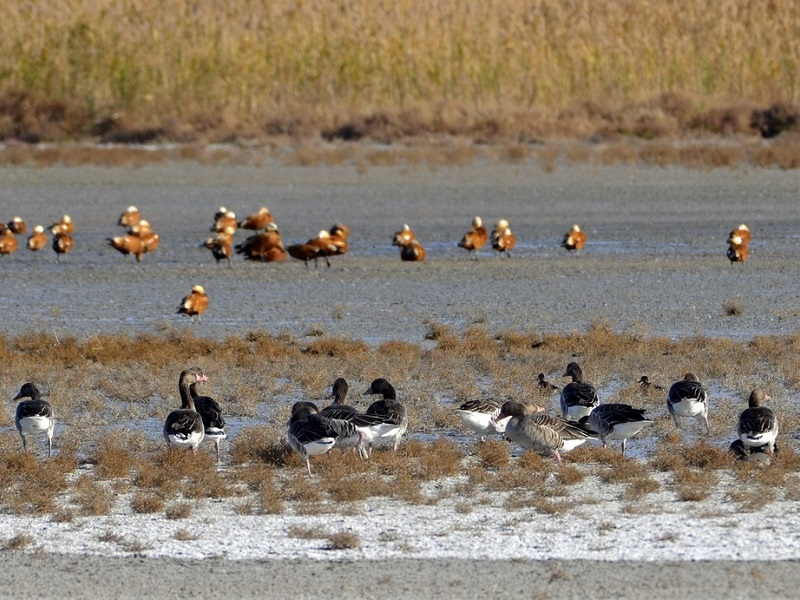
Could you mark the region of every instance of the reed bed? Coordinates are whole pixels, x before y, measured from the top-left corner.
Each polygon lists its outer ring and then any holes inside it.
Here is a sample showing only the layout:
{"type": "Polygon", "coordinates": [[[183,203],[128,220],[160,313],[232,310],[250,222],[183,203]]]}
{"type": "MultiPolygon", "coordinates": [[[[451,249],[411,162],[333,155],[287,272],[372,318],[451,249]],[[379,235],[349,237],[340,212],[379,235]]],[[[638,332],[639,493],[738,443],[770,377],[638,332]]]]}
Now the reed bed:
{"type": "MultiPolygon", "coordinates": [[[[793,432],[800,428],[800,408],[791,400],[800,387],[797,377],[800,334],[756,338],[748,342],[699,337],[674,340],[617,332],[600,322],[585,331],[562,335],[489,330],[478,324],[460,334],[439,323],[431,323],[432,349],[393,341],[374,348],[338,337],[308,342],[258,333],[219,341],[182,336],[105,336],[84,340],[34,336],[0,338],[0,356],[7,370],[1,393],[10,399],[25,379],[43,383],[65,432],[56,437],[56,456],[47,460],[39,443],[33,452],[23,452],[16,434],[0,435],[0,446],[6,459],[0,469],[0,506],[10,514],[50,514],[55,521],[70,522],[77,516],[108,515],[118,510],[162,514],[167,520],[188,518],[194,504],[205,499],[229,499],[238,514],[358,512],[358,503],[375,496],[414,504],[452,502],[456,512],[469,512],[475,503],[500,501],[509,510],[533,509],[548,514],[581,510],[572,491],[599,485],[614,491],[622,502],[639,501],[653,494],[670,493],[680,502],[698,502],[722,493],[751,511],[780,499],[797,499],[800,484],[793,432]],[[617,449],[585,445],[564,456],[564,466],[530,452],[513,457],[506,441],[455,441],[462,432],[452,410],[464,399],[490,396],[519,399],[555,412],[555,398],[536,389],[536,373],[557,381],[567,362],[579,359],[588,378],[597,384],[604,401],[622,401],[647,408],[655,423],[642,435],[658,438],[658,448],[641,458],[624,457],[617,449]],[[312,399],[323,405],[333,379],[342,375],[352,382],[350,402],[362,408],[372,399],[358,395],[372,378],[383,376],[393,382],[410,413],[412,433],[428,432],[431,440],[408,439],[397,452],[377,448],[368,462],[337,450],[312,459],[314,479],[306,477],[303,463],[284,440],[289,405],[299,399],[312,399]],[[257,407],[261,424],[244,428],[225,443],[223,465],[217,466],[210,450],[203,447],[197,457],[188,452],[164,450],[157,431],[146,432],[134,423],[144,418],[162,418],[177,402],[175,366],[201,365],[211,377],[204,392],[227,389],[222,405],[231,419],[257,407]],[[783,432],[779,454],[769,467],[736,463],[726,449],[750,389],[757,384],[769,389],[783,432]],[[712,436],[705,438],[701,424],[686,423],[677,432],[664,408],[664,392],[643,392],[635,383],[643,372],[665,387],[689,370],[697,372],[712,392],[712,436]],[[754,498],[743,489],[779,488],[754,498]],[[254,398],[239,398],[253,393],[252,377],[264,382],[254,398]],[[132,411],[134,424],[120,428],[118,422],[132,411]],[[81,399],[89,394],[101,398],[87,406],[81,399]],[[276,385],[276,377],[291,382],[276,385]]],[[[342,539],[345,546],[358,542],[342,539]]]]}
{"type": "MultiPolygon", "coordinates": [[[[459,132],[481,140],[504,132],[520,140],[546,133],[594,134],[596,117],[611,110],[618,118],[615,130],[630,129],[645,137],[659,134],[660,127],[693,127],[692,120],[721,106],[742,106],[749,124],[749,107],[798,102],[800,98],[800,7],[787,0],[777,0],[766,5],[742,0],[727,0],[711,9],[702,1],[629,2],[625,0],[554,0],[395,2],[358,0],[293,2],[288,0],[235,2],[173,0],[166,3],[149,0],[76,0],[30,4],[1,0],[0,9],[0,136],[36,140],[98,135],[112,141],[148,141],[164,136],[179,139],[325,135],[353,140],[367,133],[382,139],[459,132]]],[[[735,111],[717,115],[722,127],[738,128],[735,111]]]]}

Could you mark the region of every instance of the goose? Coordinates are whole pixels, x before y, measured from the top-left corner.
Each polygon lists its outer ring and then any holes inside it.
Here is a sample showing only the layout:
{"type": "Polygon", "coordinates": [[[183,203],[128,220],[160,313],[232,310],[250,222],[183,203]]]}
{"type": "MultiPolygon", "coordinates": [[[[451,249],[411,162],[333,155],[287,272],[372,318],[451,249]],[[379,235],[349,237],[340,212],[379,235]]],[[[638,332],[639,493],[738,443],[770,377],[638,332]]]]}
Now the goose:
{"type": "Polygon", "coordinates": [[[242,229],[258,231],[264,230],[269,224],[273,222],[273,217],[267,207],[261,207],[254,213],[239,222],[238,227],[242,229]]]}
{"type": "Polygon", "coordinates": [[[386,419],[387,424],[393,425],[390,429],[381,435],[381,439],[393,441],[393,450],[397,450],[401,438],[408,428],[408,416],[405,406],[396,399],[396,393],[394,387],[384,378],[374,379],[363,395],[380,394],[383,398],[374,402],[367,408],[366,415],[377,415],[386,419]]]}
{"type": "Polygon", "coordinates": [[[19,216],[14,216],[12,220],[7,223],[7,227],[15,234],[22,234],[26,233],[27,227],[25,221],[19,216]]]}
{"type": "Polygon", "coordinates": [[[568,421],[560,417],[548,415],[537,408],[537,412],[529,414],[521,403],[510,401],[503,403],[497,421],[507,419],[504,430],[507,437],[522,447],[544,455],[552,455],[561,463],[560,451],[566,452],[575,448],[589,439],[596,439],[595,435],[578,423],[568,421]]]}
{"type": "Polygon", "coordinates": [[[288,440],[291,447],[306,463],[308,473],[311,477],[310,457],[312,456],[324,454],[331,450],[339,437],[345,437],[360,436],[354,425],[343,420],[329,418],[321,415],[316,405],[311,402],[302,401],[295,403],[292,407],[288,431],[288,440]]]}
{"type": "Polygon", "coordinates": [[[538,389],[545,392],[549,392],[562,389],[560,387],[547,381],[543,373],[539,373],[537,377],[537,385],[538,389]]]}
{"type": "Polygon", "coordinates": [[[17,250],[18,242],[11,229],[7,227],[0,235],[0,255],[11,255],[17,250]]]}
{"type": "Polygon", "coordinates": [[[588,430],[597,433],[605,447],[608,440],[621,440],[621,447],[624,454],[627,439],[634,436],[652,421],[644,416],[645,409],[638,409],[626,404],[609,403],[599,405],[587,416],[581,418],[579,422],[588,430]]]}
{"type": "Polygon", "coordinates": [[[27,241],[27,248],[32,251],[38,251],[43,249],[47,244],[47,236],[44,232],[44,226],[38,225],[34,227],[33,233],[29,237],[27,241]]]}
{"type": "Polygon", "coordinates": [[[731,263],[741,262],[743,263],[747,261],[749,257],[749,251],[747,246],[739,235],[734,235],[729,240],[729,247],[727,251],[727,256],[731,263]]]}
{"type": "Polygon", "coordinates": [[[168,448],[174,446],[184,448],[191,448],[193,453],[196,454],[198,445],[202,442],[205,434],[205,429],[201,415],[197,411],[189,389],[192,383],[206,381],[206,377],[200,368],[192,367],[181,372],[179,379],[179,391],[181,399],[181,408],[170,412],[164,424],[163,432],[168,448]]]}
{"type": "Polygon", "coordinates": [[[588,416],[599,403],[599,398],[595,387],[588,382],[584,382],[582,369],[577,362],[569,362],[563,377],[570,377],[572,381],[561,390],[560,401],[561,411],[564,419],[577,421],[583,417],[588,416]]]}
{"type": "Polygon", "coordinates": [[[74,249],[74,241],[72,237],[69,233],[66,233],[57,227],[53,227],[50,232],[53,234],[52,245],[52,249],[56,252],[57,262],[60,262],[60,256],[63,254],[67,254],[74,249]]]}
{"type": "Polygon", "coordinates": [[[491,243],[493,250],[500,252],[502,256],[510,257],[510,251],[515,247],[516,241],[515,237],[510,228],[507,220],[501,219],[497,224],[491,235],[491,243]]]}
{"type": "Polygon", "coordinates": [[[19,400],[23,398],[29,398],[28,400],[24,400],[17,405],[15,417],[15,424],[23,442],[23,450],[27,450],[27,437],[46,434],[48,442],[48,457],[52,456],[52,440],[55,423],[53,410],[49,402],[41,399],[41,394],[38,388],[34,383],[28,382],[23,385],[14,400],[19,400]]]}
{"type": "Polygon", "coordinates": [[[475,216],[472,222],[472,229],[465,234],[457,245],[467,250],[472,254],[478,251],[484,247],[488,239],[488,232],[482,223],[482,219],[478,216],[475,216]]]}
{"type": "Polygon", "coordinates": [[[679,428],[678,417],[694,417],[704,420],[707,433],[710,433],[710,426],[708,420],[708,395],[695,373],[687,372],[682,380],[676,382],[670,387],[667,398],[667,407],[674,421],[676,428],[679,428]]]}
{"type": "Polygon", "coordinates": [[[743,411],[740,416],[737,429],[739,438],[744,445],[751,449],[756,448],[764,448],[766,452],[770,454],[774,453],[779,429],[778,421],[774,413],[770,408],[762,406],[763,402],[771,399],[762,388],[754,388],[751,393],[748,400],[748,408],[743,411]]]}
{"type": "Polygon", "coordinates": [[[575,251],[579,253],[586,243],[586,235],[577,224],[574,224],[568,232],[564,236],[560,245],[569,251],[575,251]]]}
{"type": "Polygon", "coordinates": [[[130,205],[120,216],[117,223],[120,226],[126,227],[130,227],[138,224],[141,219],[140,212],[136,206],[130,205]]]}
{"type": "Polygon", "coordinates": [[[502,433],[505,429],[507,419],[498,420],[501,409],[501,402],[493,398],[479,399],[467,401],[461,405],[455,410],[456,414],[460,419],[464,426],[480,435],[480,441],[485,442],[487,434],[497,432],[502,433]]]}
{"type": "Polygon", "coordinates": [[[179,314],[184,314],[190,317],[191,322],[194,323],[195,317],[197,317],[197,322],[201,323],[201,315],[206,311],[209,301],[203,287],[199,285],[195,285],[189,294],[183,298],[176,312],[179,314]]]}
{"type": "Polygon", "coordinates": [[[217,462],[220,462],[220,441],[226,439],[227,436],[225,430],[226,423],[219,405],[216,400],[208,396],[200,395],[197,389],[198,384],[206,382],[208,377],[192,382],[189,389],[196,411],[202,418],[204,429],[204,438],[213,442],[215,447],[217,462]]]}
{"type": "Polygon", "coordinates": [[[333,399],[333,403],[320,410],[321,415],[327,418],[348,421],[356,427],[357,435],[346,437],[340,436],[335,443],[335,447],[346,448],[355,447],[361,458],[369,458],[369,450],[374,440],[396,427],[394,423],[379,415],[369,415],[358,412],[356,408],[345,403],[349,386],[344,378],[336,378],[332,388],[332,394],[328,397],[333,399]]]}
{"type": "Polygon", "coordinates": [[[750,447],[745,445],[741,439],[736,439],[729,445],[729,450],[737,460],[744,461],[751,461],[763,464],[769,464],[773,455],[778,453],[779,450],[777,444],[773,445],[774,453],[769,453],[767,444],[760,447],[750,447]]]}

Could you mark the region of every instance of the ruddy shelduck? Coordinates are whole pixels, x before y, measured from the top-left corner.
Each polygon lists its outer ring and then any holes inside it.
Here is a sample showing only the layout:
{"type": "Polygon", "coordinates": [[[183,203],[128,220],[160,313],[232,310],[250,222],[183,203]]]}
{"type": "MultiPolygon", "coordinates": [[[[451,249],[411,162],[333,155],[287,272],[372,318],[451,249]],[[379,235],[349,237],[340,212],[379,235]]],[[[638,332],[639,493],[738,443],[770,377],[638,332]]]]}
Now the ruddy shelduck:
{"type": "Polygon", "coordinates": [[[266,229],[267,225],[273,222],[273,217],[267,207],[261,207],[258,211],[248,216],[239,223],[239,228],[249,230],[260,231],[266,229]]]}
{"type": "Polygon", "coordinates": [[[20,216],[16,216],[6,225],[13,233],[18,235],[26,233],[27,227],[25,222],[20,216]]]}
{"type": "Polygon", "coordinates": [[[9,255],[14,253],[18,246],[18,242],[10,228],[6,228],[0,236],[0,255],[9,255]]]}
{"type": "Polygon", "coordinates": [[[197,323],[201,322],[201,316],[207,309],[209,301],[208,297],[205,292],[203,287],[199,285],[195,285],[189,294],[183,298],[180,305],[177,310],[177,313],[189,316],[193,323],[196,317],[197,323]]]}
{"type": "Polygon", "coordinates": [[[472,222],[472,229],[466,233],[458,244],[458,247],[464,248],[472,253],[478,251],[484,247],[488,239],[488,231],[483,225],[480,216],[475,216],[472,222]]]}
{"type": "Polygon", "coordinates": [[[574,224],[569,231],[564,236],[561,245],[563,247],[569,251],[574,251],[579,252],[584,246],[586,242],[586,235],[577,224],[574,224]]]}
{"type": "Polygon", "coordinates": [[[34,227],[33,233],[29,237],[27,241],[27,248],[32,251],[38,251],[44,248],[47,244],[47,236],[44,232],[44,226],[38,225],[34,227]]]}
{"type": "Polygon", "coordinates": [[[138,224],[141,219],[140,212],[136,206],[130,205],[120,216],[118,220],[118,225],[125,227],[131,227],[138,224]]]}

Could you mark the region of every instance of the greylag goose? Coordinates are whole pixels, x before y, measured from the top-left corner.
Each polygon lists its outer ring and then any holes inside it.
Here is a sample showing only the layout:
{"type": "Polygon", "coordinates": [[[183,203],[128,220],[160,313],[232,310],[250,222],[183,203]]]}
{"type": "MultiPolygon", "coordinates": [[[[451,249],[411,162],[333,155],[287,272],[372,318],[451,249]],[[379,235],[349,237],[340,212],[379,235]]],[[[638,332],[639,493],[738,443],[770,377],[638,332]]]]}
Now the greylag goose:
{"type": "Polygon", "coordinates": [[[584,382],[582,369],[577,362],[569,362],[563,377],[570,377],[572,381],[563,387],[561,392],[560,401],[562,415],[565,419],[577,421],[583,417],[588,416],[599,403],[599,398],[595,387],[588,382],[584,382]]]}
{"type": "Polygon", "coordinates": [[[504,432],[508,418],[498,419],[501,409],[501,402],[493,398],[484,399],[471,400],[464,403],[455,410],[456,414],[465,426],[476,433],[480,435],[480,441],[484,442],[488,434],[496,432],[504,432]]]}
{"type": "Polygon", "coordinates": [[[669,390],[667,398],[667,407],[673,418],[676,428],[679,428],[678,417],[693,417],[704,420],[707,433],[711,433],[708,418],[708,394],[694,373],[689,372],[685,374],[683,379],[674,383],[669,390]]]}
{"type": "Polygon", "coordinates": [[[337,438],[358,436],[359,434],[355,426],[347,421],[336,419],[332,419],[322,416],[314,403],[302,401],[293,405],[289,422],[288,435],[288,440],[291,447],[306,463],[308,473],[311,477],[310,457],[327,453],[335,445],[337,438]]]}
{"type": "Polygon", "coordinates": [[[28,400],[24,400],[17,405],[15,417],[15,425],[22,439],[23,449],[27,451],[27,437],[46,434],[48,442],[48,458],[52,453],[52,440],[55,422],[53,410],[49,402],[41,399],[41,393],[34,383],[28,382],[23,385],[14,400],[29,398],[28,400]]]}
{"type": "Polygon", "coordinates": [[[202,418],[196,410],[190,391],[191,383],[205,381],[206,377],[198,367],[193,367],[181,372],[179,380],[179,391],[181,399],[181,408],[170,412],[164,424],[163,433],[168,447],[174,446],[186,448],[191,448],[196,455],[198,445],[202,442],[205,434],[205,429],[202,418]]]}
{"type": "Polygon", "coordinates": [[[345,379],[339,378],[333,383],[332,394],[328,397],[334,399],[333,403],[320,411],[321,415],[326,418],[347,421],[355,426],[358,433],[350,436],[339,436],[336,441],[335,446],[341,448],[355,447],[362,458],[368,458],[372,442],[388,431],[396,427],[392,422],[387,423],[386,418],[376,415],[369,415],[358,412],[356,408],[346,403],[346,398],[349,387],[345,379]]]}
{"type": "Polygon", "coordinates": [[[204,430],[204,438],[213,442],[215,447],[217,462],[220,462],[220,442],[227,437],[225,430],[226,423],[222,413],[221,408],[218,403],[214,398],[208,396],[200,395],[197,389],[198,384],[203,383],[208,380],[206,376],[201,380],[199,379],[190,385],[190,394],[196,411],[200,416],[203,422],[204,430]]]}
{"type": "Polygon", "coordinates": [[[560,417],[549,415],[543,412],[538,412],[527,414],[524,406],[517,402],[510,401],[503,403],[497,420],[508,419],[505,429],[506,436],[524,448],[533,450],[538,453],[545,455],[552,455],[561,463],[560,451],[565,452],[575,448],[589,439],[596,439],[596,436],[589,432],[577,422],[570,422],[560,417]]]}
{"type": "Polygon", "coordinates": [[[755,388],[751,393],[748,400],[748,408],[741,413],[738,424],[738,434],[742,443],[749,448],[764,448],[766,452],[770,454],[774,453],[779,430],[779,426],[776,416],[770,408],[761,406],[763,402],[772,399],[760,388],[755,388]]]}
{"type": "Polygon", "coordinates": [[[597,406],[587,417],[583,417],[580,421],[589,430],[595,432],[599,435],[604,447],[606,446],[607,440],[621,440],[622,453],[625,452],[627,439],[634,436],[652,421],[644,416],[645,409],[638,409],[626,404],[609,403],[597,406]]]}
{"type": "Polygon", "coordinates": [[[405,406],[396,399],[396,393],[394,388],[384,377],[374,380],[363,395],[378,394],[382,395],[382,399],[374,402],[369,406],[366,412],[367,415],[376,415],[384,418],[388,424],[393,426],[380,436],[380,439],[393,441],[393,450],[397,450],[401,438],[408,428],[408,418],[405,406]]]}

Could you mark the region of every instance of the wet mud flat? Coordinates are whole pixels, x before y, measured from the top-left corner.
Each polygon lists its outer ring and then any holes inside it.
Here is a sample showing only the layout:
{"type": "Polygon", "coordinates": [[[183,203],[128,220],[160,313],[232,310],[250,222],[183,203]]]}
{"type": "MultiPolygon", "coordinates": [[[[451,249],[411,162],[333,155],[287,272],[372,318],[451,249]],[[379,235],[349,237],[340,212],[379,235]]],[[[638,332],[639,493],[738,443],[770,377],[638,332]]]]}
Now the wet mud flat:
{"type": "Polygon", "coordinates": [[[798,324],[796,280],[800,274],[800,185],[795,173],[777,170],[703,171],[669,168],[568,166],[546,174],[535,163],[510,165],[478,164],[440,169],[385,167],[359,173],[352,167],[212,167],[183,163],[131,169],[90,167],[0,170],[2,219],[20,214],[30,225],[48,225],[67,212],[77,224],[76,250],[58,263],[50,248],[37,255],[23,249],[0,260],[0,332],[12,336],[34,331],[88,337],[102,333],[156,333],[189,327],[187,318],[174,314],[179,301],[196,284],[202,284],[212,301],[194,335],[218,338],[255,331],[303,336],[310,332],[379,342],[392,339],[422,342],[431,321],[460,328],[478,322],[493,330],[506,328],[546,332],[582,330],[592,322],[606,321],[616,329],[676,337],[698,334],[741,338],[794,331],[798,324]],[[314,268],[293,260],[280,264],[253,263],[236,256],[231,267],[215,263],[207,250],[198,247],[208,235],[214,212],[223,204],[243,217],[263,205],[270,208],[287,244],[302,242],[339,221],[351,227],[351,252],[314,268]],[[162,237],[161,247],[138,264],[109,247],[105,239],[122,231],[115,223],[121,211],[135,204],[162,237]],[[502,217],[508,219],[519,243],[509,260],[485,249],[475,258],[455,246],[477,214],[490,226],[502,217]],[[407,222],[429,252],[423,264],[402,263],[390,239],[407,222]],[[727,233],[742,221],[754,231],[749,263],[731,265],[725,257],[727,233]],[[558,244],[571,223],[579,223],[590,239],[580,255],[568,254],[558,244]],[[723,305],[738,302],[740,315],[728,316],[723,305]]]}

